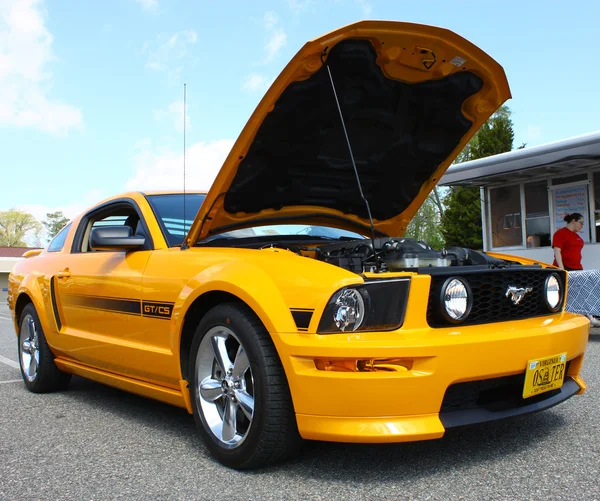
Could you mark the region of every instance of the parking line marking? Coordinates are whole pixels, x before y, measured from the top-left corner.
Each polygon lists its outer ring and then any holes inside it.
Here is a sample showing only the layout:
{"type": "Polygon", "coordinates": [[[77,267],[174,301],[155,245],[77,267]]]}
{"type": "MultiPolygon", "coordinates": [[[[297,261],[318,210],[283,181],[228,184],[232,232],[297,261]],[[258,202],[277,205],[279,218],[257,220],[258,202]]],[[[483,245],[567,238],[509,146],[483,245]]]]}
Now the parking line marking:
{"type": "Polygon", "coordinates": [[[13,361],[13,360],[6,358],[1,355],[0,356],[0,362],[1,362],[7,365],[16,369],[18,369],[20,368],[18,363],[13,361]]]}
{"type": "Polygon", "coordinates": [[[14,380],[0,381],[0,384],[5,384],[12,383],[21,382],[24,380],[20,379],[16,379],[14,380]]]}
{"type": "Polygon", "coordinates": [[[0,313],[0,318],[2,319],[11,320],[13,319],[9,316],[5,316],[1,314],[0,313]]]}

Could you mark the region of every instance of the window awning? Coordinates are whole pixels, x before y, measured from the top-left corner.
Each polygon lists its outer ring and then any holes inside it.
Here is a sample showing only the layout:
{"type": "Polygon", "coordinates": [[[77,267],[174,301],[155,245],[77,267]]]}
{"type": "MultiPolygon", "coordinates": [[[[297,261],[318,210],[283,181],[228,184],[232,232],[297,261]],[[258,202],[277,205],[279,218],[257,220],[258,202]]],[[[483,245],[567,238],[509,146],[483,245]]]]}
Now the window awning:
{"type": "Polygon", "coordinates": [[[572,175],[588,167],[600,165],[600,130],[594,132],[529,148],[518,149],[513,151],[451,166],[440,180],[440,185],[487,186],[528,180],[547,175],[554,176],[561,173],[572,175]]]}

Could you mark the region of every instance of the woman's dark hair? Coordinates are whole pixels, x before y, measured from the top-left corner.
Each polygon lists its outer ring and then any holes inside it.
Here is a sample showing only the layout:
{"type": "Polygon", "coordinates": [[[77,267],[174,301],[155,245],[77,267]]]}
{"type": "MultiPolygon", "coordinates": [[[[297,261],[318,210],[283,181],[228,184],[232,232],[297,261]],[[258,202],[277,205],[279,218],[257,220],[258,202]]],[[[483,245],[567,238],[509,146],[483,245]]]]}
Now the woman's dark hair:
{"type": "Polygon", "coordinates": [[[565,215],[564,220],[567,224],[568,224],[573,221],[578,221],[582,219],[583,219],[583,215],[579,213],[571,213],[573,214],[569,214],[565,215]]]}

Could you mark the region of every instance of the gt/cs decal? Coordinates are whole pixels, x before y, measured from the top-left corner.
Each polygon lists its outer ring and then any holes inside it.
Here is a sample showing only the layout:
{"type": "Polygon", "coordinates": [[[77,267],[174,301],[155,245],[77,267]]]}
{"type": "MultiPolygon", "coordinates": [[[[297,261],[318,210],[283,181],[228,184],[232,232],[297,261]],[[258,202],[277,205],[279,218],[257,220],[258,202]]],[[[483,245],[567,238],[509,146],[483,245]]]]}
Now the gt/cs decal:
{"type": "Polygon", "coordinates": [[[169,319],[172,315],[173,303],[166,303],[152,302],[142,301],[142,315],[152,317],[169,319]]]}
{"type": "Polygon", "coordinates": [[[104,311],[108,312],[162,319],[171,319],[174,303],[153,301],[142,301],[138,299],[122,298],[114,298],[106,297],[64,294],[63,300],[66,304],[77,307],[104,311]]]}

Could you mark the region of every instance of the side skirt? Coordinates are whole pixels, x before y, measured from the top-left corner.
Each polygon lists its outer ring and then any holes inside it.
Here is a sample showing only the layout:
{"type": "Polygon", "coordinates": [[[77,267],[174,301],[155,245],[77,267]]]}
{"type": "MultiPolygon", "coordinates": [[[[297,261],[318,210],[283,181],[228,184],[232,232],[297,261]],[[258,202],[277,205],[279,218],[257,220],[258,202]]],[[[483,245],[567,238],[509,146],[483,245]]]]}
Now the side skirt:
{"type": "MultiPolygon", "coordinates": [[[[183,408],[190,411],[189,399],[184,396],[182,391],[169,388],[104,371],[77,363],[73,361],[60,358],[55,358],[55,363],[60,370],[126,391],[142,396],[153,399],[172,405],[183,408]]],[[[186,387],[183,385],[180,386],[182,390],[186,387]]]]}

